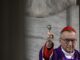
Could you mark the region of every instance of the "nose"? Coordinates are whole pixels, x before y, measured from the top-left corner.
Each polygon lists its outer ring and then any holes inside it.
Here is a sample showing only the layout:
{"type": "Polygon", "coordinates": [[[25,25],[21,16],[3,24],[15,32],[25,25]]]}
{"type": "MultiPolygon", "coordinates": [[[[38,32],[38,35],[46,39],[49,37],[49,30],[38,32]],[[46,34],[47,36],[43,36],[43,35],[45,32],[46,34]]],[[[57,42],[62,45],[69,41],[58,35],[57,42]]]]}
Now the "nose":
{"type": "Polygon", "coordinates": [[[69,45],[71,46],[72,45],[72,41],[69,41],[69,45]]]}

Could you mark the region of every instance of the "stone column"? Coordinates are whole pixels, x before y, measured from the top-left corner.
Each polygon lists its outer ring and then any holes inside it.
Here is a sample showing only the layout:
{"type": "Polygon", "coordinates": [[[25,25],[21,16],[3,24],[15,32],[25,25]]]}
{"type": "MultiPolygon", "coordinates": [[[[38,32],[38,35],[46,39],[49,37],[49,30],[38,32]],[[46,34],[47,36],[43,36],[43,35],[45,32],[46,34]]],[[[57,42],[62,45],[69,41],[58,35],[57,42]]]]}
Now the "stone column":
{"type": "Polygon", "coordinates": [[[66,22],[67,26],[71,25],[71,7],[68,7],[66,10],[66,22]]]}

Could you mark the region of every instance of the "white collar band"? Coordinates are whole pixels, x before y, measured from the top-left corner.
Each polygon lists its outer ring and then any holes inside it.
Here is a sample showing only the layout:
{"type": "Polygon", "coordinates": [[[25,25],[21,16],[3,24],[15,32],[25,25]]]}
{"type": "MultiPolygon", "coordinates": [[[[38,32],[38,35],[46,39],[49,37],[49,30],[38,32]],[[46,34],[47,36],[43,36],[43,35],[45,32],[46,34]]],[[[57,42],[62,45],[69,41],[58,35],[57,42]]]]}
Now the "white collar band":
{"type": "Polygon", "coordinates": [[[76,51],[74,51],[71,53],[66,52],[61,46],[61,48],[64,54],[67,59],[73,59],[74,57],[74,52],[76,51]]]}

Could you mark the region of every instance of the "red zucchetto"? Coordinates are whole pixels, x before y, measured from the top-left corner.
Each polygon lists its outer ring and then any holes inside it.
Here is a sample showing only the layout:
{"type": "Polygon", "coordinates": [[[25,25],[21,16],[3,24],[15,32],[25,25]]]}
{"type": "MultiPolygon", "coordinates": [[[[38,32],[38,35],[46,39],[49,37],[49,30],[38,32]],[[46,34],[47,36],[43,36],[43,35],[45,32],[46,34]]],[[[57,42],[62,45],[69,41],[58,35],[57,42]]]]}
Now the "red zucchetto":
{"type": "Polygon", "coordinates": [[[76,33],[76,31],[73,27],[69,26],[64,27],[61,31],[61,33],[65,31],[72,31],[76,33]]]}

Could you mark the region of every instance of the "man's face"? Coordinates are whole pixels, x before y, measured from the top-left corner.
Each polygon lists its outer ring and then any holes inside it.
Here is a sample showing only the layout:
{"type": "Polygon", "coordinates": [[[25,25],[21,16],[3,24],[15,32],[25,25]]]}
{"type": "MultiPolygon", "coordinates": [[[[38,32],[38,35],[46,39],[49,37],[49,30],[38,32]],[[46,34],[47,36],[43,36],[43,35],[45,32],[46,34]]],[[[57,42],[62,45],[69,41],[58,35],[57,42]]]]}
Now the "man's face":
{"type": "Polygon", "coordinates": [[[72,31],[71,32],[67,31],[66,31],[62,33],[60,39],[61,45],[64,50],[69,53],[73,52],[73,51],[75,48],[75,44],[77,39],[76,38],[76,33],[72,31]]]}
{"type": "Polygon", "coordinates": [[[52,41],[48,40],[46,44],[46,46],[47,48],[51,48],[53,43],[52,41]]]}

